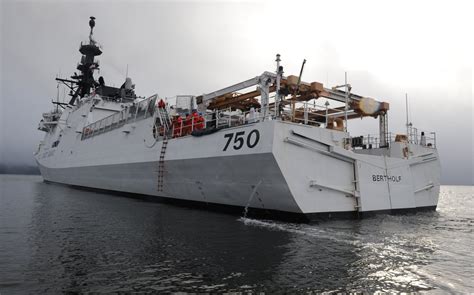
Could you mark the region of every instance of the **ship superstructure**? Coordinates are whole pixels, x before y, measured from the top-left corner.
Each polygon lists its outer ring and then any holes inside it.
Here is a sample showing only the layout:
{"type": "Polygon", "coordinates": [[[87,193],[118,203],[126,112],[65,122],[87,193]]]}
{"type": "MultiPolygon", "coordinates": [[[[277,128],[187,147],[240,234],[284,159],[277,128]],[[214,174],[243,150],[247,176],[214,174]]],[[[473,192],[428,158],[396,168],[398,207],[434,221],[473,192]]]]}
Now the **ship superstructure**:
{"type": "Polygon", "coordinates": [[[372,212],[385,211],[436,209],[438,200],[440,181],[440,166],[434,133],[425,134],[411,128],[408,134],[391,135],[388,128],[389,103],[353,94],[349,83],[329,88],[318,82],[303,82],[300,76],[284,76],[279,54],[276,59],[276,69],[222,89],[202,95],[181,95],[171,98],[163,98],[153,95],[147,98],[136,96],[130,77],[118,88],[107,86],[102,77],[95,80],[94,71],[100,65],[94,58],[103,52],[93,38],[94,18],[90,17],[90,42],[81,44],[82,59],[77,68],[81,72],[68,79],[56,79],[71,89],[68,105],[57,103],[56,110],[44,114],[39,129],[47,132],[35,156],[43,177],[47,181],[91,188],[139,194],[171,199],[255,209],[266,212],[328,217],[340,215],[359,216],[372,212]],[[351,136],[347,130],[347,123],[353,118],[378,117],[379,133],[373,136],[351,136]]]}

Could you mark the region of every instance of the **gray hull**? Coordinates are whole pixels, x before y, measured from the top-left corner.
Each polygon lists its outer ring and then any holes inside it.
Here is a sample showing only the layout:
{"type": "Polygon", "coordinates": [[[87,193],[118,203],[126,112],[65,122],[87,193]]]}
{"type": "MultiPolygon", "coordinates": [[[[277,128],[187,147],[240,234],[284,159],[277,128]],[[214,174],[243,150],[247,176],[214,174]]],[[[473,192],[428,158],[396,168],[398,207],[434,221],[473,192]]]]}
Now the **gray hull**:
{"type": "Polygon", "coordinates": [[[220,157],[186,160],[176,160],[166,161],[163,192],[159,192],[157,188],[158,171],[158,161],[152,162],[110,165],[51,169],[40,166],[41,173],[47,181],[92,188],[177,199],[225,205],[244,207],[251,201],[251,207],[257,208],[301,213],[272,154],[251,155],[220,157]],[[254,197],[249,200],[254,191],[254,197]]]}
{"type": "Polygon", "coordinates": [[[145,120],[132,127],[126,126],[131,132],[123,132],[119,129],[85,140],[70,138],[71,145],[60,145],[55,149],[38,153],[37,158],[43,178],[48,181],[84,187],[213,204],[252,208],[316,216],[331,216],[343,213],[350,216],[359,216],[365,213],[381,211],[417,210],[436,207],[439,191],[439,161],[436,150],[419,147],[410,147],[413,155],[408,159],[400,158],[400,150],[404,147],[395,143],[381,155],[358,154],[343,148],[342,143],[347,133],[277,121],[268,121],[226,129],[201,137],[189,136],[170,140],[165,150],[162,176],[163,186],[159,187],[159,160],[163,142],[153,140],[150,122],[145,120]],[[241,144],[237,140],[228,144],[226,135],[240,133],[244,137],[257,129],[260,135],[256,146],[241,144]]]}

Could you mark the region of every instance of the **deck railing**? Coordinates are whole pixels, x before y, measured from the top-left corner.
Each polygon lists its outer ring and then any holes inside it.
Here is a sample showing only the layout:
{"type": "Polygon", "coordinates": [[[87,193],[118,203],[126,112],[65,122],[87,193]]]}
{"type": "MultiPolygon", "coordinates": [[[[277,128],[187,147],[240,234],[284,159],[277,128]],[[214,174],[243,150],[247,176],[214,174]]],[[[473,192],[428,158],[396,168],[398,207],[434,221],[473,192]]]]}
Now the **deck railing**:
{"type": "Polygon", "coordinates": [[[81,140],[82,140],[116,129],[128,123],[135,122],[146,118],[152,116],[155,110],[156,96],[151,97],[141,101],[135,105],[132,105],[116,113],[106,117],[93,123],[86,126],[82,129],[82,133],[81,140]]]}
{"type": "MultiPolygon", "coordinates": [[[[432,148],[436,148],[436,132],[425,132],[424,140],[421,135],[419,136],[413,135],[412,139],[407,141],[410,143],[423,146],[432,148]],[[429,136],[425,135],[429,133],[429,136]]],[[[358,136],[362,138],[361,144],[356,147],[367,149],[380,148],[380,140],[379,135],[371,134],[367,134],[367,135],[358,136]]],[[[387,139],[389,144],[396,141],[397,134],[388,131],[387,139]]],[[[356,136],[351,138],[357,138],[356,136]]]]}
{"type": "Polygon", "coordinates": [[[184,119],[180,122],[173,122],[172,128],[172,137],[179,137],[189,135],[196,130],[211,128],[216,128],[223,129],[258,122],[262,120],[265,116],[261,113],[261,109],[256,109],[244,112],[234,111],[230,109],[223,110],[216,110],[215,113],[208,113],[205,115],[200,117],[203,121],[196,120],[193,116],[188,122],[184,119]]]}
{"type": "MultiPolygon", "coordinates": [[[[184,119],[179,123],[173,121],[167,136],[178,137],[189,135],[194,131],[212,127],[217,128],[228,128],[258,122],[264,120],[270,120],[274,119],[274,111],[270,110],[264,111],[262,108],[254,109],[245,112],[237,111],[232,111],[230,108],[207,113],[196,120],[194,116],[189,122],[184,119]]],[[[119,112],[111,115],[84,127],[82,131],[82,140],[116,129],[126,124],[144,119],[154,115],[157,96],[152,96],[136,104],[126,108],[119,112]]],[[[339,126],[335,127],[330,125],[335,115],[340,113],[340,109],[330,108],[327,105],[323,106],[304,102],[303,107],[295,109],[288,107],[283,108],[281,112],[281,119],[288,120],[299,124],[318,126],[323,125],[332,129],[337,128],[342,131],[344,126],[339,126]]],[[[416,128],[411,128],[408,137],[408,142],[411,143],[436,148],[436,133],[432,132],[425,132],[425,136],[421,137],[416,128]]],[[[363,135],[358,147],[367,148],[381,148],[379,134],[375,135],[368,134],[367,136],[363,135]]],[[[388,131],[387,137],[388,143],[395,141],[396,135],[388,131]]],[[[162,137],[165,132],[159,126],[155,126],[155,137],[157,137],[157,130],[162,137]]],[[[168,114],[170,111],[167,105],[168,114]]]]}

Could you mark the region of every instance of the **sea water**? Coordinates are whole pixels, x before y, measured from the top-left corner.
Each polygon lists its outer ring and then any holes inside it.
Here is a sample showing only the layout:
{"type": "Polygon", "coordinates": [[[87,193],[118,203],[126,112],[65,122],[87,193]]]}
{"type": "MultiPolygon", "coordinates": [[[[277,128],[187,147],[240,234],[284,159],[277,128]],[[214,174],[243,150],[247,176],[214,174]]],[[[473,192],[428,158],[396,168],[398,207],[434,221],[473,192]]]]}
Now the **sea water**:
{"type": "Polygon", "coordinates": [[[231,292],[300,293],[330,291],[401,291],[408,292],[427,291],[437,293],[474,293],[474,258],[473,251],[474,190],[472,186],[442,186],[437,211],[405,215],[382,215],[360,220],[327,221],[311,224],[302,224],[244,218],[234,215],[140,200],[111,194],[86,191],[66,186],[44,183],[41,176],[0,175],[0,294],[79,292],[231,292]]]}

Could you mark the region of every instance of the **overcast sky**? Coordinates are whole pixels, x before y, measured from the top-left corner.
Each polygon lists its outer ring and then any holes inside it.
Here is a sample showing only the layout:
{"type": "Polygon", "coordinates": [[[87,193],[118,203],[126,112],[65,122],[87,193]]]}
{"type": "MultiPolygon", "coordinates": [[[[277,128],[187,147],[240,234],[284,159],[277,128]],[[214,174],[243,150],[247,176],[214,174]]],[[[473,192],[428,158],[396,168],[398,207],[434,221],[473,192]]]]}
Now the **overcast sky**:
{"type": "MultiPolygon", "coordinates": [[[[56,97],[55,77],[60,73],[66,77],[72,74],[80,58],[78,47],[81,40],[88,40],[88,16],[96,16],[95,39],[102,44],[104,53],[100,56],[101,72],[107,84],[122,85],[127,66],[139,95],[148,96],[154,93],[164,96],[207,93],[274,69],[275,53],[281,53],[286,75],[298,74],[303,59],[307,59],[303,81],[319,81],[329,86],[343,83],[346,70],[354,93],[390,102],[389,131],[401,133],[405,130],[405,92],[409,94],[411,121],[419,130],[436,131],[442,167],[442,179],[444,184],[473,184],[473,102],[474,8],[470,1],[366,1],[203,2],[95,1],[1,1],[1,6],[0,163],[34,164],[33,153],[44,134],[36,129],[42,113],[51,109],[51,99],[56,97]]],[[[377,133],[378,120],[368,119],[348,125],[352,135],[377,133]]]]}

